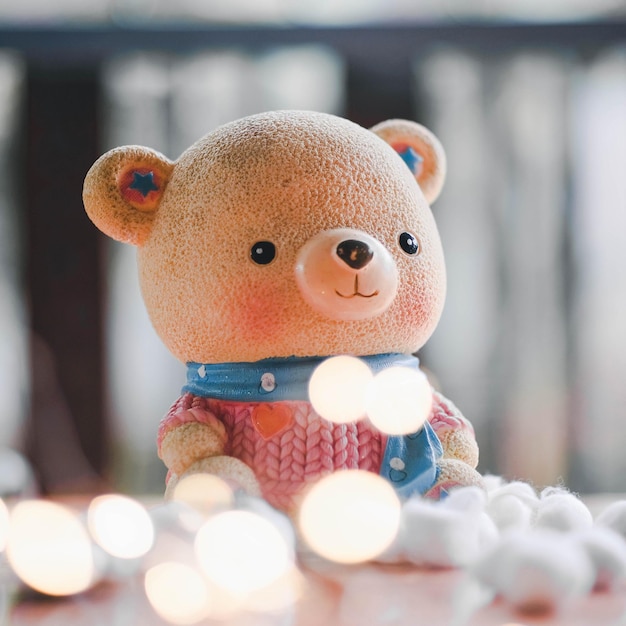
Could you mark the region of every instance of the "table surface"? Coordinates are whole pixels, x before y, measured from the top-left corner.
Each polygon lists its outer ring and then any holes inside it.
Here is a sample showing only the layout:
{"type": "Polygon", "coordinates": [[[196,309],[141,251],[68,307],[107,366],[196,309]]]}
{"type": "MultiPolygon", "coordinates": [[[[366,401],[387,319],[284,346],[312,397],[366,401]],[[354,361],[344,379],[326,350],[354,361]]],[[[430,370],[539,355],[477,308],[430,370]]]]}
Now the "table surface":
{"type": "MultiPolygon", "coordinates": [[[[573,602],[553,615],[522,615],[513,611],[506,603],[497,601],[464,617],[458,610],[454,599],[465,579],[461,571],[424,571],[408,566],[394,566],[370,564],[351,568],[334,567],[324,572],[305,570],[307,588],[302,600],[294,607],[277,615],[244,614],[220,624],[231,626],[502,626],[542,625],[547,626],[626,626],[626,591],[594,594],[573,602]]],[[[103,584],[80,596],[61,600],[34,598],[24,600],[11,609],[7,623],[13,626],[71,626],[75,625],[104,626],[149,625],[160,626],[165,623],[154,614],[146,599],[140,583],[134,581],[117,584],[103,584]]]]}
{"type": "MultiPolygon", "coordinates": [[[[227,626],[557,626],[626,626],[626,588],[608,593],[595,593],[573,600],[555,614],[522,615],[514,611],[507,603],[497,600],[484,607],[470,611],[460,600],[467,583],[465,573],[459,570],[425,570],[409,565],[394,565],[371,563],[355,566],[339,566],[307,555],[301,563],[306,583],[303,594],[298,603],[280,614],[273,615],[254,613],[241,614],[228,621],[207,621],[203,623],[227,626]]],[[[103,583],[81,595],[65,599],[52,599],[30,594],[8,608],[0,625],[23,626],[99,626],[161,626],[167,623],[157,617],[147,601],[140,576],[118,582],[103,583]]],[[[612,496],[598,496],[585,501],[594,513],[616,498],[612,496]]]]}

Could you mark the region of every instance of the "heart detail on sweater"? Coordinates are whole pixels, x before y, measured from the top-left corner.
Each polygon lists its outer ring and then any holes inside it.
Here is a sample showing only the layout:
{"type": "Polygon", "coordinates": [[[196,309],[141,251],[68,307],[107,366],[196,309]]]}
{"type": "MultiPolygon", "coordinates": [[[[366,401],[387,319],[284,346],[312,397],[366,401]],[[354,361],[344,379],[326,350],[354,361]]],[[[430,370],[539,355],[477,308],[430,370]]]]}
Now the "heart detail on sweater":
{"type": "Polygon", "coordinates": [[[267,404],[263,403],[256,406],[252,411],[251,420],[256,431],[266,440],[283,431],[293,423],[293,417],[292,412],[289,407],[277,403],[267,404]]]}

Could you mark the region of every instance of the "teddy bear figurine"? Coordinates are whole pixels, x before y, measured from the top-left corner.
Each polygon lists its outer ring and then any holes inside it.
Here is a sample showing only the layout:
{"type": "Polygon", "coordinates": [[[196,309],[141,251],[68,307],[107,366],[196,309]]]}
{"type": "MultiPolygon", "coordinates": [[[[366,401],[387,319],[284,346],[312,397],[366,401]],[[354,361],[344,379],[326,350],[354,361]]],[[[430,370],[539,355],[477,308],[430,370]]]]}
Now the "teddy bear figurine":
{"type": "Polygon", "coordinates": [[[418,369],[416,353],[432,334],[442,311],[446,285],[443,250],[430,206],[440,192],[445,176],[445,155],[437,138],[419,123],[389,119],[369,130],[337,116],[305,111],[278,111],[253,115],[217,128],[195,143],[174,162],[147,147],[129,146],[110,150],[93,165],[85,180],[83,198],[89,218],[108,236],[138,247],[138,268],[143,298],[155,330],[171,352],[187,365],[187,382],[158,429],[158,454],[169,470],[166,494],[186,475],[201,472],[214,474],[286,511],[292,511],[305,486],[338,469],[365,469],[387,477],[401,495],[421,494],[436,499],[454,485],[480,485],[477,445],[472,427],[452,403],[435,391],[430,416],[418,432],[401,436],[386,435],[365,419],[346,424],[332,423],[315,412],[306,391],[310,376],[319,363],[334,354],[361,357],[375,373],[394,364],[418,369]]]}

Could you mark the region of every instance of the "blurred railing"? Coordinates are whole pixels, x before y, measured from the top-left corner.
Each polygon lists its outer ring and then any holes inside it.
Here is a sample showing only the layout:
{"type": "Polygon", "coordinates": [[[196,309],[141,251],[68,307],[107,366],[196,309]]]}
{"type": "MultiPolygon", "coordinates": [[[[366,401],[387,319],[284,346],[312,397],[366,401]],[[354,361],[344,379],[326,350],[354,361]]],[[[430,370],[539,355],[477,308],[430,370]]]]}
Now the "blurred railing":
{"type": "MultiPolygon", "coordinates": [[[[341,58],[345,69],[345,116],[366,127],[386,118],[401,117],[437,122],[436,98],[424,94],[426,77],[415,68],[420,59],[451,48],[481,58],[499,59],[522,51],[535,50],[588,62],[606,50],[626,43],[626,20],[593,23],[515,24],[472,23],[323,28],[287,27],[197,27],[0,27],[0,49],[13,50],[24,65],[25,84],[23,113],[14,169],[17,179],[22,231],[26,295],[31,340],[29,417],[26,430],[29,452],[44,486],[53,490],[75,479],[93,480],[90,467],[101,476],[109,471],[111,447],[104,340],[105,322],[103,318],[107,267],[102,238],[83,213],[80,195],[85,172],[102,151],[103,144],[102,75],[104,62],[125,52],[148,51],[182,56],[208,50],[237,49],[254,56],[282,46],[316,44],[328,47],[341,58]],[[68,453],[58,440],[69,440],[74,427],[87,461],[68,453]],[[63,472],[52,468],[64,463],[63,472]]],[[[516,429],[520,416],[504,416],[500,430],[511,427],[504,451],[534,446],[538,436],[542,438],[541,454],[555,453],[555,460],[537,480],[569,475],[566,444],[572,437],[572,425],[563,419],[563,408],[559,419],[542,433],[540,423],[531,423],[527,429],[516,429]]],[[[487,470],[532,474],[533,455],[527,464],[518,460],[509,467],[496,449],[507,436],[490,434],[493,420],[471,415],[485,439],[487,470]]],[[[567,310],[562,321],[567,339],[577,330],[567,310]]],[[[567,276],[561,286],[565,305],[570,287],[567,276]]],[[[526,393],[532,393],[532,377],[526,380],[526,393]]],[[[592,488],[598,485],[581,479],[580,484],[592,488]]],[[[445,100],[447,92],[438,89],[437,97],[445,100]]],[[[571,245],[567,231],[562,246],[571,245]]],[[[515,271],[504,277],[515,281],[515,271]]],[[[533,90],[532,75],[526,85],[533,90]]]]}

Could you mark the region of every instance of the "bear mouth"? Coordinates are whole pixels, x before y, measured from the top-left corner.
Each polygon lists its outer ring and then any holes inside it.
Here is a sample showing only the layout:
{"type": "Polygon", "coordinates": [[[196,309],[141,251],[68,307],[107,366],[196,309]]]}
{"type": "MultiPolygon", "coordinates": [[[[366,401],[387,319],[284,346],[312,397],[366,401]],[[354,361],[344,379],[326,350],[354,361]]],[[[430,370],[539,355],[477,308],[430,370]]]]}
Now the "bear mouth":
{"type": "Polygon", "coordinates": [[[346,299],[350,299],[355,297],[370,298],[377,296],[379,294],[379,290],[375,290],[375,291],[369,294],[364,294],[359,291],[358,274],[355,275],[354,283],[353,292],[346,295],[335,289],[335,293],[339,296],[346,299]]]}

